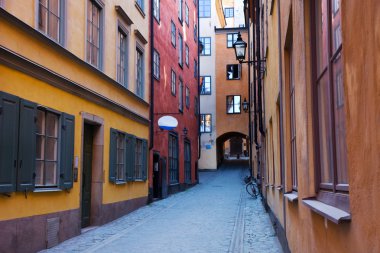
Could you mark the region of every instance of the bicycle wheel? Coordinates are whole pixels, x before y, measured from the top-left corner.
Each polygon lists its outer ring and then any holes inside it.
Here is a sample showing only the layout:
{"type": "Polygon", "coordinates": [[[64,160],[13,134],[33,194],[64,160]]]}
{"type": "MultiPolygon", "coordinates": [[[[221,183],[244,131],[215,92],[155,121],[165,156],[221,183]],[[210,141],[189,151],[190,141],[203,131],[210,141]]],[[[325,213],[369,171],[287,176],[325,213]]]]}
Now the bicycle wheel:
{"type": "Polygon", "coordinates": [[[251,182],[247,184],[246,185],[246,189],[247,193],[251,195],[253,198],[257,198],[257,192],[255,187],[253,183],[251,182]]]}

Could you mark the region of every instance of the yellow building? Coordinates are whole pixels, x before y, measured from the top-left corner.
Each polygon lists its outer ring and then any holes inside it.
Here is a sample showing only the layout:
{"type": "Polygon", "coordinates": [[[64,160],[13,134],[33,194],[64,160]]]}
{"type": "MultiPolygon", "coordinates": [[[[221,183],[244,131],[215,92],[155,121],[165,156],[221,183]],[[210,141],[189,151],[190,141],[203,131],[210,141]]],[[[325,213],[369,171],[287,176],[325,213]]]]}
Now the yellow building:
{"type": "MultiPolygon", "coordinates": [[[[255,173],[262,182],[261,187],[264,199],[285,252],[380,252],[379,234],[375,232],[380,225],[378,217],[380,205],[376,187],[379,180],[379,135],[377,130],[379,123],[379,83],[380,75],[377,65],[380,54],[378,45],[379,37],[379,27],[376,22],[380,19],[378,11],[379,3],[375,1],[308,0],[304,1],[286,0],[276,1],[250,0],[247,11],[254,42],[254,59],[265,61],[266,71],[261,79],[257,68],[253,87],[262,101],[256,100],[255,108],[262,107],[262,125],[258,122],[258,140],[255,173]]],[[[260,115],[255,115],[257,122],[260,115]]]]}
{"type": "Polygon", "coordinates": [[[147,141],[149,134],[149,36],[148,1],[95,0],[79,1],[52,0],[15,1],[1,0],[0,5],[0,221],[0,252],[34,252],[53,245],[81,233],[81,228],[103,224],[146,204],[148,194],[147,171],[147,141]]]}

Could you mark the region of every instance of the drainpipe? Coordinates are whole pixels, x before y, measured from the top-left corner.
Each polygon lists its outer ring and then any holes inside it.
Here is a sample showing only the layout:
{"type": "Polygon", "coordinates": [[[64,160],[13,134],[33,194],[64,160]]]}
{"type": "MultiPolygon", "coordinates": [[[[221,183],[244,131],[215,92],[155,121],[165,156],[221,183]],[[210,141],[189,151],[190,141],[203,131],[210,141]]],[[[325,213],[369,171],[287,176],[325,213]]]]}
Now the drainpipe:
{"type": "MultiPolygon", "coordinates": [[[[284,119],[283,111],[283,107],[284,103],[283,98],[283,90],[282,67],[282,49],[281,45],[282,41],[281,30],[281,12],[280,8],[281,4],[280,0],[278,0],[277,4],[278,26],[278,39],[279,61],[279,76],[280,104],[280,157],[282,182],[284,184],[285,180],[285,175],[284,146],[284,134],[283,117],[284,119]]],[[[282,184],[283,194],[283,211],[284,227],[285,239],[286,237],[286,212],[285,201],[286,201],[284,193],[285,193],[285,185],[283,185],[282,184]]]]}
{"type": "Polygon", "coordinates": [[[151,12],[150,19],[150,32],[151,30],[150,39],[150,61],[151,65],[150,86],[150,114],[149,116],[150,120],[150,133],[149,150],[152,150],[154,145],[154,80],[153,76],[154,66],[153,61],[154,41],[154,25],[153,8],[154,0],[151,0],[150,3],[151,9],[150,14],[151,12]]]}
{"type": "Polygon", "coordinates": [[[257,75],[258,87],[258,103],[259,129],[263,137],[265,134],[263,127],[262,110],[262,96],[261,81],[262,79],[260,71],[261,71],[261,56],[260,52],[261,48],[260,39],[261,39],[260,34],[260,4],[258,0],[256,0],[256,40],[257,44],[256,51],[256,60],[258,61],[258,65],[259,67],[257,75]]]}
{"type": "MultiPolygon", "coordinates": [[[[248,96],[249,108],[248,106],[249,112],[248,110],[249,116],[249,120],[248,124],[249,128],[249,135],[248,133],[249,139],[249,162],[250,175],[251,179],[253,175],[252,166],[252,139],[251,132],[252,134],[251,117],[251,87],[250,83],[251,75],[251,66],[252,65],[248,64],[248,96]]],[[[250,52],[251,46],[250,30],[248,26],[248,44],[249,46],[248,61],[252,61],[250,52]]]]}

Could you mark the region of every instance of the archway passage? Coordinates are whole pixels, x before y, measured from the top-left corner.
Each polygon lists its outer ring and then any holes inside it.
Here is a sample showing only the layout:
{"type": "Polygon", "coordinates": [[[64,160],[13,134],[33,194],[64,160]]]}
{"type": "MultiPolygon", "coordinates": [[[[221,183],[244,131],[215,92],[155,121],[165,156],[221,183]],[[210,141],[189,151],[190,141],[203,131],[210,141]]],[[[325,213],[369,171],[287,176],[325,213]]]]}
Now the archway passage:
{"type": "Polygon", "coordinates": [[[249,158],[249,148],[248,141],[249,139],[247,135],[239,132],[228,132],[221,135],[216,139],[217,151],[217,158],[218,166],[222,165],[222,162],[226,160],[237,159],[237,160],[241,159],[248,160],[249,158]]]}

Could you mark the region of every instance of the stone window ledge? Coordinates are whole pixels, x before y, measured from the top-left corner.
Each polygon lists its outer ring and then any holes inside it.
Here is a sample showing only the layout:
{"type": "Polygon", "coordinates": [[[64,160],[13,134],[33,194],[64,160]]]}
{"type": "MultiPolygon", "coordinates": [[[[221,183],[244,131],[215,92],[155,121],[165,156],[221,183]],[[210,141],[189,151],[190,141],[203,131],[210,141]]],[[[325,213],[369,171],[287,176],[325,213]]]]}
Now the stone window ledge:
{"type": "Polygon", "coordinates": [[[317,199],[313,197],[314,198],[306,198],[302,200],[303,204],[310,208],[313,211],[331,221],[337,224],[344,222],[351,221],[351,214],[347,212],[333,206],[329,205],[317,200],[317,199]]]}
{"type": "Polygon", "coordinates": [[[285,198],[286,198],[291,202],[298,202],[298,192],[292,191],[293,192],[288,192],[284,194],[285,198]]]}

